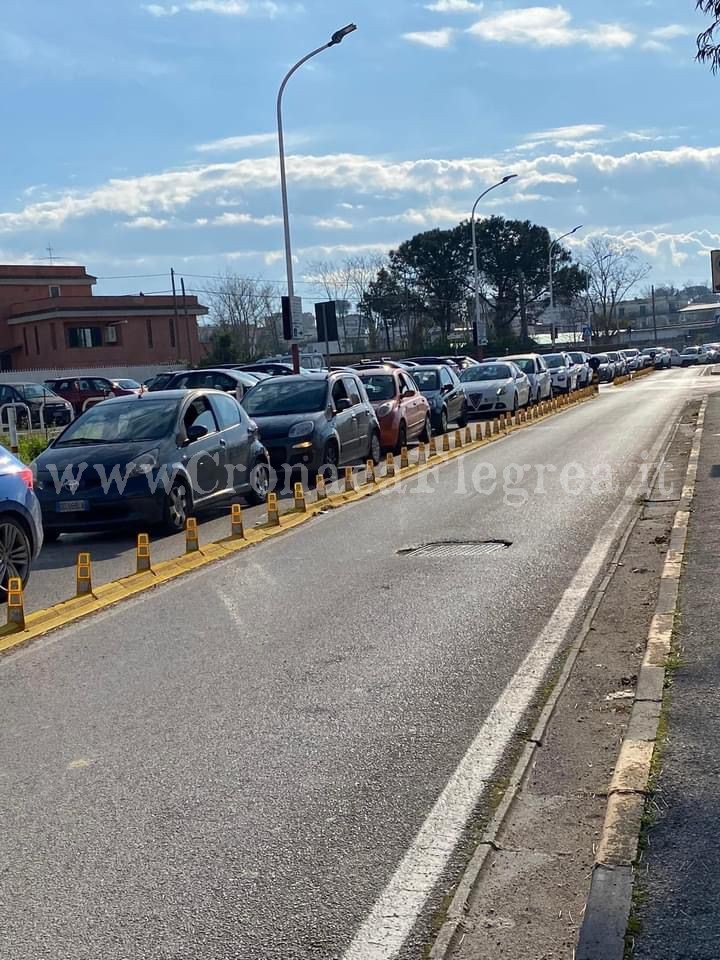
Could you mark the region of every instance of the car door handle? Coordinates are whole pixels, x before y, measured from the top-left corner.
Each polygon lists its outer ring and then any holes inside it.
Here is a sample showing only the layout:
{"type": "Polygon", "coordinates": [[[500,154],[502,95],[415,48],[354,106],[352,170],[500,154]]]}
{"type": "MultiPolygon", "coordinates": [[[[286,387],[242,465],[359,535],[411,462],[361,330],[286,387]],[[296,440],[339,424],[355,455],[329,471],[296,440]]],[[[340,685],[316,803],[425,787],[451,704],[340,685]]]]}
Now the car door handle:
{"type": "Polygon", "coordinates": [[[220,439],[219,442],[220,447],[225,448],[226,448],[227,444],[226,440],[222,439],[220,439]]]}

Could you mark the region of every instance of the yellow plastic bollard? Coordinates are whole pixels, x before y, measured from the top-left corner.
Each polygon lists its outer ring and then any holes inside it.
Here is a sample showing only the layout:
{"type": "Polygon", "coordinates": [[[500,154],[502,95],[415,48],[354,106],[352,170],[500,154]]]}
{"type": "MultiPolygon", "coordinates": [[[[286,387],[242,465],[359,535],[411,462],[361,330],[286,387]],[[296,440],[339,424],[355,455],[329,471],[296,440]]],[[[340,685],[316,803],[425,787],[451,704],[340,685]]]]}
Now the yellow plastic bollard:
{"type": "Polygon", "coordinates": [[[401,468],[406,468],[409,466],[409,462],[408,447],[402,447],[401,452],[401,468]]]}
{"type": "Polygon", "coordinates": [[[244,539],[244,528],[242,508],[240,504],[235,503],[231,505],[231,535],[233,539],[244,539]]]}
{"type": "Polygon", "coordinates": [[[199,536],[197,522],[195,518],[191,517],[187,519],[186,526],[186,553],[191,553],[199,551],[199,536]]]}
{"type": "Polygon", "coordinates": [[[344,475],[344,493],[351,493],[355,491],[354,478],[353,471],[351,467],[346,467],[344,475]]]}
{"type": "Polygon", "coordinates": [[[392,478],[396,477],[396,469],[394,456],[392,453],[388,453],[386,459],[386,476],[392,478]]]}
{"type": "Polygon", "coordinates": [[[16,577],[12,577],[8,579],[7,600],[7,620],[8,626],[14,626],[17,630],[21,630],[25,629],[25,619],[23,589],[22,580],[16,577]]]}
{"type": "Polygon", "coordinates": [[[80,597],[92,594],[92,581],[91,558],[89,552],[82,552],[77,555],[76,572],[76,596],[80,597]]]}
{"type": "Polygon", "coordinates": [[[318,501],[325,500],[328,498],[326,483],[325,478],[322,474],[318,474],[316,480],[316,493],[318,501]]]}
{"type": "Polygon", "coordinates": [[[372,485],[376,483],[375,466],[373,460],[368,460],[366,463],[366,479],[365,481],[367,485],[372,485]]]}
{"type": "Polygon", "coordinates": [[[472,431],[470,426],[465,427],[465,443],[470,445],[473,441],[473,436],[472,431]]]}
{"type": "Polygon", "coordinates": [[[280,517],[277,494],[269,492],[267,502],[267,512],[268,524],[271,526],[280,526],[280,517]]]}
{"type": "Polygon", "coordinates": [[[456,429],[454,437],[454,445],[456,449],[462,448],[464,444],[463,441],[462,429],[456,429]]]}
{"type": "Polygon", "coordinates": [[[423,465],[427,463],[427,452],[425,443],[420,443],[418,450],[418,465],[423,465]]]}
{"type": "Polygon", "coordinates": [[[436,457],[438,452],[437,449],[436,439],[432,436],[429,442],[429,457],[431,458],[436,457]]]}
{"type": "Polygon", "coordinates": [[[302,483],[294,483],[294,507],[296,511],[305,512],[307,511],[304,489],[302,483]]]}
{"type": "Polygon", "coordinates": [[[442,448],[443,452],[449,452],[450,448],[449,435],[446,433],[442,435],[442,448]]]}
{"type": "Polygon", "coordinates": [[[136,559],[136,573],[142,573],[151,570],[150,539],[148,534],[141,533],[137,536],[136,559]]]}

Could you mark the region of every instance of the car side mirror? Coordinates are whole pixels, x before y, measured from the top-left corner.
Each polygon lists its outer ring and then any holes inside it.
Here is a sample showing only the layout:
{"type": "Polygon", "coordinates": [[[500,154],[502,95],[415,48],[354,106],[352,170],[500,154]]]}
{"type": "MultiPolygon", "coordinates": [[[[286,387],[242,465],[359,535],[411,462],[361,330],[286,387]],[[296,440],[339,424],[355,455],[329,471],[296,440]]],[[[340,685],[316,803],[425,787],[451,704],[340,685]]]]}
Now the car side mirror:
{"type": "Polygon", "coordinates": [[[192,443],[204,438],[210,433],[205,426],[198,424],[192,424],[187,430],[187,443],[192,443]]]}
{"type": "Polygon", "coordinates": [[[447,393],[452,391],[453,389],[453,385],[451,384],[444,384],[441,389],[442,394],[443,393],[447,393]]]}
{"type": "Polygon", "coordinates": [[[351,400],[346,397],[337,400],[335,404],[336,412],[339,413],[349,410],[352,406],[351,400]]]}
{"type": "Polygon", "coordinates": [[[405,389],[401,395],[401,399],[408,399],[413,397],[416,395],[416,391],[411,389],[405,389]]]}

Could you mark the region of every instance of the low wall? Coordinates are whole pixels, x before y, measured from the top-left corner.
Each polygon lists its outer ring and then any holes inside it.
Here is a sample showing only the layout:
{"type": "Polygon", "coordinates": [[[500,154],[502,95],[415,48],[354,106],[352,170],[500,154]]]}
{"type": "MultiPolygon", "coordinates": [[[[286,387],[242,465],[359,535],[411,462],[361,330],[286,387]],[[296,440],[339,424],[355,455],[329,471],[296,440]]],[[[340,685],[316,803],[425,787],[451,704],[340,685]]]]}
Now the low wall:
{"type": "Polygon", "coordinates": [[[126,365],[73,368],[53,368],[0,372],[0,384],[28,382],[42,384],[45,380],[75,377],[102,377],[108,379],[128,378],[133,379],[141,383],[146,379],[160,372],[180,369],[179,365],[161,364],[145,364],[141,365],[126,365]]]}

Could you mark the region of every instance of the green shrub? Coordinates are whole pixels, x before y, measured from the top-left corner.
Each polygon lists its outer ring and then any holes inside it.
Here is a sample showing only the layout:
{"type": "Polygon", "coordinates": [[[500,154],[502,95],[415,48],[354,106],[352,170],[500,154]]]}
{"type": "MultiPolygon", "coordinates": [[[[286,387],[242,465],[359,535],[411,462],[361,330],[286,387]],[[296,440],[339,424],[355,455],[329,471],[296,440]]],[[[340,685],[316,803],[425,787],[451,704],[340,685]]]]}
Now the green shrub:
{"type": "MultiPolygon", "coordinates": [[[[49,443],[49,439],[43,434],[39,433],[18,437],[19,457],[25,464],[29,464],[45,450],[49,443]]],[[[0,436],[0,443],[8,449],[10,449],[10,441],[7,435],[0,436]]]]}

